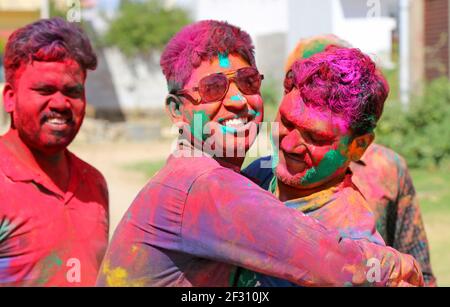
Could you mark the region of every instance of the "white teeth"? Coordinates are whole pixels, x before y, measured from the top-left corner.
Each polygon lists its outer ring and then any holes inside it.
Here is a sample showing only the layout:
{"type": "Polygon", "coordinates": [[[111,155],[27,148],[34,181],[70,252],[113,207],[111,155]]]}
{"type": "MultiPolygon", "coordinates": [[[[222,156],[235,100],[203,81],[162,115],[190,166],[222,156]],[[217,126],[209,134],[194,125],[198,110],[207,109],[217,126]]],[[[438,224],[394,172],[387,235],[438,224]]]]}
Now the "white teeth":
{"type": "Polygon", "coordinates": [[[240,127],[246,125],[248,123],[248,119],[246,118],[241,118],[237,119],[231,119],[224,122],[225,125],[229,127],[240,127]]]}
{"type": "Polygon", "coordinates": [[[48,123],[58,125],[62,125],[67,123],[67,120],[59,118],[50,118],[49,120],[48,118],[48,123]]]}

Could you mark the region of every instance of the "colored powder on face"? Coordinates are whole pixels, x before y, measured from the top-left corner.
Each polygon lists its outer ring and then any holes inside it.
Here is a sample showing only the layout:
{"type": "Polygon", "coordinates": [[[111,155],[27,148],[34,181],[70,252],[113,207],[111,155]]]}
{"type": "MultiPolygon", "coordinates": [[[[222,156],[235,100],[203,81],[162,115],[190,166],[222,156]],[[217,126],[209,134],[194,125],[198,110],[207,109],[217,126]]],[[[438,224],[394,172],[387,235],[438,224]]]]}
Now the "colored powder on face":
{"type": "Polygon", "coordinates": [[[196,139],[204,141],[206,140],[207,136],[204,132],[204,128],[205,126],[210,120],[208,116],[205,111],[201,110],[203,111],[194,111],[193,120],[191,121],[190,128],[192,134],[196,139]]]}
{"type": "MultiPolygon", "coordinates": [[[[331,175],[339,169],[347,161],[347,157],[341,154],[341,150],[337,150],[331,150],[327,152],[317,167],[313,167],[307,171],[305,175],[301,180],[301,184],[306,185],[316,183],[325,179],[331,175]]],[[[340,149],[345,146],[348,146],[349,139],[346,135],[341,141],[340,146],[339,144],[340,149]]]]}
{"type": "Polygon", "coordinates": [[[244,97],[241,96],[243,95],[237,94],[239,95],[235,95],[230,98],[231,101],[242,101],[244,97]]]}
{"type": "Polygon", "coordinates": [[[219,63],[220,67],[225,68],[229,68],[230,66],[230,61],[228,55],[228,53],[219,53],[218,55],[219,63]]]}
{"type": "Polygon", "coordinates": [[[257,112],[253,110],[249,110],[248,113],[249,115],[253,117],[257,117],[260,116],[261,113],[259,112],[257,112]]]}
{"type": "Polygon", "coordinates": [[[237,129],[235,128],[222,125],[221,127],[222,133],[223,134],[228,134],[226,133],[233,134],[237,133],[237,129]]]}
{"type": "Polygon", "coordinates": [[[304,50],[303,55],[302,57],[305,59],[309,58],[315,54],[321,52],[325,49],[326,46],[327,45],[322,42],[316,42],[310,47],[304,50]]]}

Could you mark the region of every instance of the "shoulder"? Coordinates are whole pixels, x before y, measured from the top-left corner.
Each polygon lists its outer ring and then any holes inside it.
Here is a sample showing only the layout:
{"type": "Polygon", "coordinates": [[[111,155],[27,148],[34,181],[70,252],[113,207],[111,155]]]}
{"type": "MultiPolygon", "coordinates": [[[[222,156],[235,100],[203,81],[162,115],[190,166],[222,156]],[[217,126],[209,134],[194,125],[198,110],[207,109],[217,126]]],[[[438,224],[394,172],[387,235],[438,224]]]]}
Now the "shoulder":
{"type": "Polygon", "coordinates": [[[102,184],[106,185],[106,181],[102,173],[97,169],[95,167],[84,161],[71,152],[67,151],[71,161],[71,165],[75,166],[80,173],[85,179],[90,180],[94,180],[100,184],[102,184]]]}
{"type": "Polygon", "coordinates": [[[363,157],[363,161],[367,163],[375,163],[377,162],[388,167],[394,167],[397,169],[406,169],[407,165],[405,159],[399,154],[393,150],[389,148],[379,144],[375,144],[370,145],[367,150],[363,157]]]}
{"type": "Polygon", "coordinates": [[[175,156],[171,155],[168,159],[165,165],[152,178],[149,183],[151,185],[158,184],[174,190],[178,190],[187,193],[198,177],[211,172],[216,169],[222,169],[223,167],[216,161],[212,158],[208,157],[191,157],[175,156]]]}
{"type": "Polygon", "coordinates": [[[102,173],[97,169],[93,166],[86,162],[81,159],[74,154],[68,151],[68,156],[69,154],[71,166],[76,169],[80,177],[79,179],[82,185],[94,192],[97,192],[94,190],[99,190],[106,203],[108,203],[109,196],[107,184],[106,180],[102,173]]]}

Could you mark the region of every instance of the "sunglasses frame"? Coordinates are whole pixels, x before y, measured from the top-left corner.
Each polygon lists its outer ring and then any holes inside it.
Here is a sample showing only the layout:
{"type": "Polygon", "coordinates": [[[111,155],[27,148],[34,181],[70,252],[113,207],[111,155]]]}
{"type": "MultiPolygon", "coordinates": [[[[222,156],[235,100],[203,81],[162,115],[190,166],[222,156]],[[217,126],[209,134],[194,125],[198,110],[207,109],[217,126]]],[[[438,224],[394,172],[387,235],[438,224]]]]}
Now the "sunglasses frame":
{"type": "MultiPolygon", "coordinates": [[[[264,75],[259,73],[257,69],[253,67],[245,67],[235,70],[210,74],[200,79],[199,83],[204,79],[214,75],[223,75],[226,77],[227,83],[226,89],[221,97],[212,101],[206,101],[201,97],[200,90],[199,86],[196,86],[190,89],[184,89],[172,91],[170,94],[181,96],[186,98],[192,103],[197,105],[203,103],[211,103],[221,101],[226,95],[228,93],[231,82],[234,82],[240,91],[245,95],[254,95],[252,94],[247,94],[243,92],[236,81],[236,77],[239,71],[239,70],[251,68],[255,70],[258,74],[260,78],[260,83],[264,79],[264,75]],[[189,91],[199,92],[200,100],[194,99],[189,93],[189,91]]],[[[261,83],[260,86],[261,88],[261,83]]]]}

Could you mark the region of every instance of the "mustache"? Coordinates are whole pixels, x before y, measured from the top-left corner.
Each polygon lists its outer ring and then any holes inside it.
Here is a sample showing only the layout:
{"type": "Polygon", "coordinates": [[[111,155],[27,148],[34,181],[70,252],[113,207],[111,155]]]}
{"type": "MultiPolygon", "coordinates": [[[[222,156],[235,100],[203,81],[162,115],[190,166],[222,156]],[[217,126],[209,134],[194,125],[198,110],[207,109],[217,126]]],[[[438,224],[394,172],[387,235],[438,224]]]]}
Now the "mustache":
{"type": "Polygon", "coordinates": [[[50,119],[54,118],[63,119],[67,121],[69,123],[73,123],[73,114],[71,110],[66,110],[64,111],[58,112],[52,111],[48,111],[41,114],[40,119],[40,123],[42,124],[49,120],[50,119]]]}

